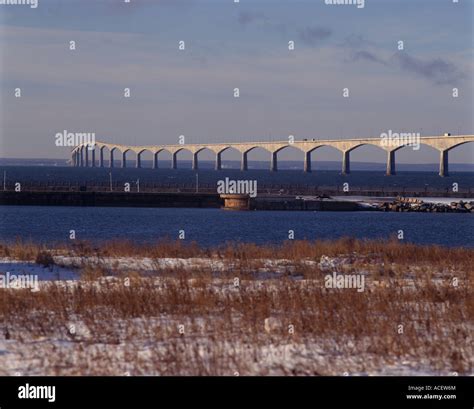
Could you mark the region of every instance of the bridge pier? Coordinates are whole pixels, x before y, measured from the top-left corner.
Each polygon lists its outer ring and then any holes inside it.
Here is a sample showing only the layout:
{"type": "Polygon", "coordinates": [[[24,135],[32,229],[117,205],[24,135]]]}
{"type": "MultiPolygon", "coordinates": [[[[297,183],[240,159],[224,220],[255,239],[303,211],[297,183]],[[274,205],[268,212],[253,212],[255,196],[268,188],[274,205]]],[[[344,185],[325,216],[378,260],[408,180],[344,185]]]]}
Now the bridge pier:
{"type": "Polygon", "coordinates": [[[86,146],[84,147],[85,151],[85,167],[89,167],[89,150],[88,146],[86,146]]]}
{"type": "Polygon", "coordinates": [[[198,164],[198,154],[196,151],[194,154],[193,152],[192,166],[192,170],[198,170],[199,165],[198,164]]]}
{"type": "Polygon", "coordinates": [[[110,153],[109,166],[111,168],[115,167],[114,166],[114,151],[112,150],[110,150],[109,155],[110,153]]]}
{"type": "Polygon", "coordinates": [[[123,152],[122,155],[122,168],[126,168],[127,164],[126,166],[126,152],[123,152]]]}
{"type": "Polygon", "coordinates": [[[160,152],[155,152],[153,158],[153,169],[158,169],[158,153],[160,152]]]}
{"type": "Polygon", "coordinates": [[[216,154],[216,159],[215,166],[215,170],[221,170],[222,168],[221,153],[223,152],[219,152],[217,153],[216,154]]]}
{"type": "Polygon", "coordinates": [[[177,152],[174,152],[173,154],[172,152],[171,168],[172,169],[177,169],[177,152]]]}
{"type": "Polygon", "coordinates": [[[102,168],[104,167],[104,157],[103,148],[100,148],[99,153],[99,167],[102,168]]]}
{"type": "Polygon", "coordinates": [[[395,165],[395,151],[387,151],[387,162],[386,175],[389,176],[394,175],[396,174],[395,165]]]}
{"type": "Polygon", "coordinates": [[[95,151],[95,146],[94,148],[91,152],[91,166],[94,167],[96,166],[95,151]]]}
{"type": "Polygon", "coordinates": [[[141,153],[137,153],[136,160],[136,168],[141,168],[141,153]]]}
{"type": "Polygon", "coordinates": [[[349,174],[350,172],[350,151],[344,151],[343,153],[342,170],[342,174],[345,175],[349,174]]]}
{"type": "Polygon", "coordinates": [[[242,152],[241,165],[241,171],[247,171],[248,169],[248,161],[247,156],[248,152],[242,152]]]}
{"type": "Polygon", "coordinates": [[[448,150],[442,150],[444,151],[440,151],[440,161],[439,176],[443,177],[448,176],[449,176],[449,172],[448,155],[448,150]]]}
{"type": "Polygon", "coordinates": [[[304,161],[304,172],[306,172],[308,173],[312,171],[311,164],[311,152],[305,152],[304,161]]]}
{"type": "Polygon", "coordinates": [[[272,152],[271,157],[270,171],[276,171],[278,170],[277,157],[277,152],[272,152]]]}

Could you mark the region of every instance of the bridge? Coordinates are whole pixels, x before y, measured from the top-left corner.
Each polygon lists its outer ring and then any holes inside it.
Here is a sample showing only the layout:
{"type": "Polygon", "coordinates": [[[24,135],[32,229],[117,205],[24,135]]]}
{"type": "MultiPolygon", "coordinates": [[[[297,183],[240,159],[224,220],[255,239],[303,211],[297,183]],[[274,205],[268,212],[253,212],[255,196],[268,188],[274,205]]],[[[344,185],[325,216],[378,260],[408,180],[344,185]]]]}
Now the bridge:
{"type": "MultiPolygon", "coordinates": [[[[108,167],[114,167],[114,154],[118,151],[121,155],[121,168],[127,167],[127,153],[134,152],[135,156],[135,167],[141,168],[141,155],[147,151],[153,154],[153,168],[158,169],[158,155],[162,152],[167,152],[171,154],[171,169],[177,169],[177,156],[180,151],[188,151],[192,153],[192,170],[198,170],[198,154],[206,149],[215,153],[215,169],[220,171],[222,162],[222,153],[228,149],[233,148],[241,153],[241,170],[245,172],[248,168],[248,152],[260,147],[270,153],[270,171],[278,171],[278,153],[284,149],[290,147],[296,148],[303,153],[304,161],[303,171],[311,173],[311,154],[318,149],[327,146],[333,147],[342,153],[342,174],[350,174],[350,153],[361,146],[369,145],[378,147],[386,151],[387,157],[386,175],[395,175],[396,171],[395,162],[395,152],[404,147],[409,146],[414,142],[408,142],[403,138],[388,141],[380,138],[339,139],[335,140],[307,139],[291,142],[286,141],[276,142],[252,142],[168,145],[136,146],[106,143],[102,142],[84,143],[77,146],[72,150],[71,165],[78,167],[104,167],[104,150],[107,149],[109,154],[108,167]],[[96,151],[99,155],[98,164],[96,158],[96,151]]],[[[439,151],[439,176],[448,176],[448,154],[450,150],[461,145],[474,141],[474,135],[447,135],[445,136],[425,136],[418,139],[417,144],[430,146],[439,151]]]]}

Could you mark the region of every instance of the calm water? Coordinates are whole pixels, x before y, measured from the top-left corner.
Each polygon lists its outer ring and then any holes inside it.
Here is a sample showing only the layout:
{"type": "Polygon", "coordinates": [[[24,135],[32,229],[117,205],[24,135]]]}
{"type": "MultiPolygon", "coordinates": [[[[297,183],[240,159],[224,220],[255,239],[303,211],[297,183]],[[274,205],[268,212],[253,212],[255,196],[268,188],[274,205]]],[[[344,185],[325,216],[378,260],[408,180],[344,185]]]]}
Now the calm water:
{"type": "MultiPolygon", "coordinates": [[[[295,230],[295,239],[331,239],[347,236],[362,238],[387,238],[403,229],[406,241],[418,243],[431,243],[452,246],[473,246],[474,216],[466,214],[438,214],[351,212],[230,212],[217,209],[167,209],[111,208],[37,207],[8,207],[0,207],[0,239],[12,241],[17,237],[48,243],[59,242],[68,240],[70,230],[75,230],[77,239],[97,241],[112,239],[127,239],[139,242],[152,242],[166,237],[177,239],[179,230],[184,230],[188,241],[194,240],[206,247],[234,240],[259,243],[280,242],[287,239],[289,230],[295,230]]],[[[198,172],[200,184],[216,185],[217,180],[224,178],[257,180],[259,185],[272,184],[323,186],[336,186],[348,181],[352,188],[393,186],[419,188],[448,188],[455,182],[463,189],[474,187],[474,172],[453,172],[450,177],[441,178],[434,172],[402,172],[392,177],[385,177],[383,171],[355,171],[347,176],[341,176],[338,171],[321,170],[308,174],[295,170],[283,170],[273,173],[266,170],[253,170],[243,173],[238,170],[228,169],[218,172],[204,168],[198,172]]],[[[60,167],[48,166],[3,166],[0,170],[7,172],[7,181],[32,182],[60,181],[86,183],[108,183],[110,169],[60,167]]],[[[196,183],[196,173],[188,170],[116,168],[112,170],[113,182],[120,183],[134,181],[158,183],[187,184],[196,183]]]]}
{"type": "Polygon", "coordinates": [[[359,238],[385,238],[395,235],[399,230],[403,230],[406,241],[418,243],[474,247],[474,216],[469,214],[382,213],[366,212],[285,212],[275,211],[233,212],[217,209],[92,208],[66,207],[35,207],[1,206],[0,211],[0,239],[10,241],[17,237],[48,243],[67,241],[71,230],[76,230],[76,239],[85,239],[97,242],[110,239],[126,239],[138,242],[152,242],[166,237],[177,239],[179,230],[184,230],[188,241],[194,240],[205,246],[211,246],[234,240],[259,243],[277,243],[288,239],[288,230],[294,230],[296,239],[333,239],[345,236],[353,236],[359,238]]]}
{"type": "MultiPolygon", "coordinates": [[[[347,181],[353,189],[368,187],[378,188],[383,187],[409,187],[423,189],[432,187],[437,188],[450,188],[454,182],[458,183],[460,189],[474,188],[474,172],[451,172],[451,176],[444,178],[439,177],[436,172],[399,172],[396,176],[386,177],[383,170],[361,171],[353,171],[350,175],[344,176],[337,171],[331,170],[318,170],[307,175],[300,170],[280,170],[276,172],[271,172],[267,170],[251,170],[244,172],[233,169],[226,169],[218,172],[210,169],[201,169],[198,174],[200,184],[210,184],[215,186],[218,180],[228,177],[235,179],[246,179],[257,180],[259,185],[272,184],[323,186],[340,186],[347,181]]],[[[58,182],[101,183],[109,184],[111,169],[105,168],[83,168],[40,166],[2,166],[0,170],[0,174],[2,178],[5,171],[7,183],[19,182],[26,183],[33,181],[40,182],[54,181],[58,182]]],[[[112,177],[114,183],[133,182],[140,178],[140,183],[165,183],[194,185],[196,181],[196,173],[188,169],[180,169],[176,170],[164,169],[155,170],[151,169],[122,168],[113,168],[112,177]]]]}

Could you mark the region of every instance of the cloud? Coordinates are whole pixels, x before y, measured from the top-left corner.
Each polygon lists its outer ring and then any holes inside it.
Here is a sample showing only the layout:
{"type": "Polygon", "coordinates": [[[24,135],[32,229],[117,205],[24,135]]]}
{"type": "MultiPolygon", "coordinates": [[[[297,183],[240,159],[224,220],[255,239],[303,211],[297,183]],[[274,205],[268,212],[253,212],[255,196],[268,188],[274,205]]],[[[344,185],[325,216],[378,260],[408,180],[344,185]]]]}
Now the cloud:
{"type": "Polygon", "coordinates": [[[130,0],[130,3],[126,3],[122,0],[123,1],[111,0],[102,0],[101,2],[97,2],[99,6],[105,6],[107,12],[110,12],[120,14],[128,14],[137,12],[145,8],[156,7],[160,7],[164,6],[170,8],[174,8],[181,12],[185,9],[193,6],[194,4],[192,0],[130,0]]]}
{"type": "Polygon", "coordinates": [[[303,29],[299,30],[298,29],[299,37],[303,43],[309,46],[314,47],[318,45],[322,41],[328,38],[332,35],[332,31],[330,29],[322,27],[307,27],[303,29]]]}
{"type": "Polygon", "coordinates": [[[371,62],[375,63],[379,63],[383,65],[387,65],[386,61],[371,52],[362,50],[363,51],[360,51],[354,52],[351,58],[352,61],[358,61],[362,60],[371,62]]]}
{"type": "Polygon", "coordinates": [[[349,36],[345,37],[343,41],[339,44],[340,47],[352,49],[359,49],[362,47],[371,47],[376,46],[374,42],[368,40],[364,35],[358,34],[352,34],[349,36]]]}
{"type": "Polygon", "coordinates": [[[393,54],[389,59],[385,59],[379,56],[374,52],[363,50],[353,51],[350,60],[351,62],[366,61],[366,62],[380,64],[386,66],[393,66],[404,72],[408,72],[417,77],[426,79],[437,85],[455,85],[466,77],[465,73],[454,64],[441,58],[436,58],[429,60],[425,60],[415,57],[403,52],[393,54]]]}
{"type": "Polygon", "coordinates": [[[238,22],[242,25],[247,25],[253,23],[257,21],[263,21],[267,20],[263,12],[254,12],[244,11],[239,13],[238,18],[238,22]]]}
{"type": "Polygon", "coordinates": [[[465,78],[465,74],[452,63],[441,58],[438,58],[426,61],[420,59],[409,55],[405,53],[395,53],[391,60],[402,70],[423,78],[427,79],[438,85],[454,85],[465,78]]]}

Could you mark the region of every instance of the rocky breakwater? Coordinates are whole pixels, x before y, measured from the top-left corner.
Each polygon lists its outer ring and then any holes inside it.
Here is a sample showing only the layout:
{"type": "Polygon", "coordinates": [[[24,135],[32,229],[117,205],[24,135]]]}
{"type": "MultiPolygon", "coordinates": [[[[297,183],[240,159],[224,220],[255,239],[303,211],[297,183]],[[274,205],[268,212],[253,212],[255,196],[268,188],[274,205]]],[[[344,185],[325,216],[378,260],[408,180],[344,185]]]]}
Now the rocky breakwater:
{"type": "Polygon", "coordinates": [[[452,213],[474,213],[474,201],[467,202],[463,201],[447,203],[439,203],[425,202],[419,199],[413,198],[409,198],[397,197],[393,202],[384,202],[377,205],[377,210],[384,211],[407,212],[429,212],[452,213]]]}

